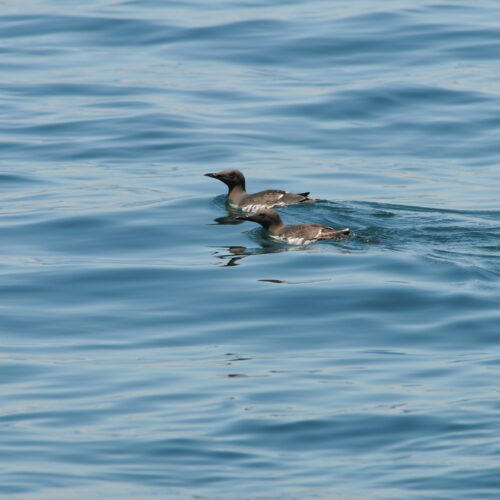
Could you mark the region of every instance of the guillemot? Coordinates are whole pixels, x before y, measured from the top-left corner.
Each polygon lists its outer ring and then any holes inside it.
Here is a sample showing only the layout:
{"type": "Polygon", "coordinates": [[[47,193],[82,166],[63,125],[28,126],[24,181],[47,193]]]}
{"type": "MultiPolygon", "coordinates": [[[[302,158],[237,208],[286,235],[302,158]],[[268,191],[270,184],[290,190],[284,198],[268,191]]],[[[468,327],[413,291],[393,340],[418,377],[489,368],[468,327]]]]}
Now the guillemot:
{"type": "Polygon", "coordinates": [[[286,243],[297,245],[305,245],[319,240],[336,239],[344,239],[351,233],[349,228],[337,230],[325,225],[317,224],[303,224],[291,226],[286,226],[277,212],[271,209],[265,209],[245,216],[237,217],[238,219],[252,221],[262,225],[268,232],[271,238],[286,243]]]}
{"type": "Polygon", "coordinates": [[[228,186],[228,196],[230,205],[247,212],[254,212],[263,209],[278,206],[308,202],[314,202],[315,200],[308,198],[309,192],[295,194],[281,190],[273,190],[275,189],[261,191],[253,194],[247,194],[245,190],[245,178],[242,172],[234,169],[235,170],[226,170],[219,172],[204,174],[207,176],[220,180],[228,186]]]}

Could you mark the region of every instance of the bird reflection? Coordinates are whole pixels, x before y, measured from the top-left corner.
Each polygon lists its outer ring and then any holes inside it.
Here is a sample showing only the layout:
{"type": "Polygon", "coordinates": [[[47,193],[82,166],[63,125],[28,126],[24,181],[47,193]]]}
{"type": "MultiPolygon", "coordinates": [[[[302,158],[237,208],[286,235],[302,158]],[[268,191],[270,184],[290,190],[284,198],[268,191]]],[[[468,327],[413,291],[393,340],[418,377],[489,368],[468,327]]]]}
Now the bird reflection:
{"type": "Polygon", "coordinates": [[[226,216],[215,218],[214,220],[217,224],[224,225],[236,225],[241,224],[246,221],[236,219],[236,217],[234,216],[228,215],[230,216],[226,216]]]}
{"type": "Polygon", "coordinates": [[[217,249],[214,253],[214,255],[223,262],[219,262],[219,267],[230,267],[239,265],[239,261],[248,256],[255,255],[259,255],[271,253],[278,253],[282,252],[307,250],[308,248],[304,246],[298,247],[288,247],[271,244],[262,243],[262,247],[258,248],[249,248],[242,246],[230,246],[216,247],[217,249]]]}
{"type": "Polygon", "coordinates": [[[246,247],[240,246],[231,246],[227,247],[220,247],[220,249],[213,254],[224,262],[219,265],[222,267],[230,267],[238,265],[238,261],[250,254],[246,252],[246,247]],[[230,252],[228,253],[221,253],[223,252],[230,252]]]}
{"type": "Polygon", "coordinates": [[[236,225],[244,223],[245,221],[236,219],[243,214],[241,211],[232,207],[226,203],[225,207],[227,211],[227,215],[220,217],[214,219],[214,223],[222,225],[236,225]]]}

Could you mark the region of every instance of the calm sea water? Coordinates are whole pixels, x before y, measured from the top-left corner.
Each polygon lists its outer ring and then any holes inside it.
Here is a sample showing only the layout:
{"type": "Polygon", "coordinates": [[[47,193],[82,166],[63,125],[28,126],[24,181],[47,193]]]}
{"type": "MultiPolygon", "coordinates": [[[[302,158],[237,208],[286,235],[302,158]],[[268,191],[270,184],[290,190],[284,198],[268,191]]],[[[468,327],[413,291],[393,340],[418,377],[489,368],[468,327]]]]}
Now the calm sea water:
{"type": "Polygon", "coordinates": [[[500,495],[500,14],[497,1],[427,1],[220,0],[216,2],[143,0],[21,0],[0,2],[0,277],[1,385],[0,496],[11,499],[341,499],[498,499],[500,495]],[[256,225],[233,220],[226,210],[223,184],[201,174],[229,167],[244,170],[250,192],[271,187],[312,192],[318,204],[281,209],[287,223],[316,222],[353,229],[354,239],[296,247],[271,243],[256,225]]]}

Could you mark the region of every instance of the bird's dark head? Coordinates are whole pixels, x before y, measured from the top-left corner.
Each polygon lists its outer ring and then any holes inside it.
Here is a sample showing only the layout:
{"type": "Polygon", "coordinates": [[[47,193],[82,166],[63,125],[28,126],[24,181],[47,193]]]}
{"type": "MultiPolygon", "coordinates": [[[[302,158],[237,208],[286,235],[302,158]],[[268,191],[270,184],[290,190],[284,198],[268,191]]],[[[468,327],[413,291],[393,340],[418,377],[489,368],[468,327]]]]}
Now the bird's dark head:
{"type": "Polygon", "coordinates": [[[214,178],[219,180],[227,185],[229,189],[231,189],[238,186],[245,190],[245,180],[244,176],[241,171],[235,169],[231,169],[218,172],[205,174],[206,176],[214,178]]]}
{"type": "Polygon", "coordinates": [[[242,216],[237,217],[238,220],[243,220],[252,221],[262,225],[266,230],[273,226],[278,227],[284,225],[279,215],[275,210],[269,209],[264,209],[257,212],[242,216]]]}

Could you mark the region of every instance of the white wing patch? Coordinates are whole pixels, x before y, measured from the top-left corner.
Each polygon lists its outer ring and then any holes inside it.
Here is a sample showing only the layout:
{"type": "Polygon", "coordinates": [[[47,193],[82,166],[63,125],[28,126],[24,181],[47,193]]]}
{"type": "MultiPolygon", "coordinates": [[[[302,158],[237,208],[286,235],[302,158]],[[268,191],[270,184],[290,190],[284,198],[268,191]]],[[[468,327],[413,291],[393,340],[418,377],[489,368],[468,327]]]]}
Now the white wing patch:
{"type": "Polygon", "coordinates": [[[281,206],[286,204],[283,202],[275,202],[277,203],[261,204],[257,204],[245,205],[238,207],[242,210],[246,212],[256,212],[260,210],[267,209],[276,206],[281,206]]]}
{"type": "Polygon", "coordinates": [[[256,212],[263,209],[269,208],[269,206],[265,205],[254,204],[250,205],[245,205],[240,207],[243,211],[248,212],[256,212]]]}
{"type": "Polygon", "coordinates": [[[306,245],[311,243],[316,240],[306,240],[305,238],[295,237],[287,237],[270,234],[270,238],[275,240],[281,242],[294,245],[306,245]]]}

